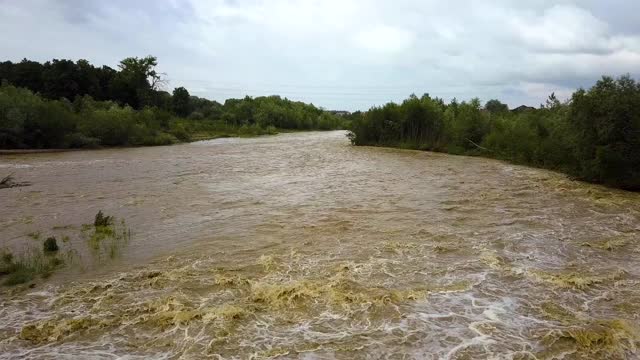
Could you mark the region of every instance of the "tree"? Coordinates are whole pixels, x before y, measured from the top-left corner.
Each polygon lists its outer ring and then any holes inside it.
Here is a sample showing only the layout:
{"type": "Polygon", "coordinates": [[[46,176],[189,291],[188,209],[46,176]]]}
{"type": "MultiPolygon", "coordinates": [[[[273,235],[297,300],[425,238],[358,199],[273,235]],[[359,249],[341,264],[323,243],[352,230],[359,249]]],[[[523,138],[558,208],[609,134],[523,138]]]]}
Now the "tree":
{"type": "Polygon", "coordinates": [[[81,89],[81,75],[79,69],[73,61],[69,60],[62,60],[54,59],[53,61],[44,63],[44,70],[42,74],[43,84],[43,95],[50,99],[56,99],[65,98],[72,101],[76,95],[86,94],[86,89],[81,89]]]}
{"type": "Polygon", "coordinates": [[[550,109],[555,109],[559,108],[562,104],[561,103],[557,98],[554,91],[548,98],[546,102],[545,108],[550,109]]]}
{"type": "Polygon", "coordinates": [[[25,59],[24,59],[19,63],[14,64],[13,73],[14,71],[13,79],[8,78],[15,86],[27,88],[34,92],[42,92],[43,88],[42,74],[43,70],[43,64],[25,59]]]}
{"type": "Polygon", "coordinates": [[[640,189],[640,85],[627,75],[615,80],[610,77],[603,77],[594,87],[587,91],[580,90],[573,94],[569,118],[576,141],[575,151],[578,162],[577,175],[584,179],[630,189],[640,189]]]}
{"type": "Polygon", "coordinates": [[[182,87],[174,88],[172,99],[172,108],[175,113],[180,116],[185,117],[190,114],[190,95],[186,88],[182,87]]]}
{"type": "Polygon", "coordinates": [[[496,114],[508,112],[509,110],[508,106],[498,100],[494,99],[488,101],[485,105],[484,109],[492,114],[496,114]]]}
{"type": "Polygon", "coordinates": [[[141,86],[144,81],[146,87],[153,90],[157,90],[162,81],[160,74],[155,69],[158,63],[156,57],[150,55],[143,58],[131,57],[123,59],[118,66],[120,68],[120,72],[130,76],[140,83],[141,86]]]}
{"type": "Polygon", "coordinates": [[[153,104],[155,92],[162,81],[160,74],[154,69],[157,65],[157,58],[153,56],[148,56],[143,58],[131,57],[123,59],[118,66],[120,70],[114,79],[112,89],[114,97],[120,102],[131,106],[138,109],[144,106],[153,104]]]}

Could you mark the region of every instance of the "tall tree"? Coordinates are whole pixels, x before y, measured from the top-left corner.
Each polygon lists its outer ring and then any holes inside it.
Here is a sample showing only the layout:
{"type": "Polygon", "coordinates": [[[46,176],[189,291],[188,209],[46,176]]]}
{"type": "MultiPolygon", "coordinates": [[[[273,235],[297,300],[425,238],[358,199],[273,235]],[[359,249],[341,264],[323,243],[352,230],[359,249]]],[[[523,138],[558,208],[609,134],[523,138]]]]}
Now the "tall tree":
{"type": "Polygon", "coordinates": [[[484,109],[492,114],[496,114],[503,113],[509,111],[509,109],[507,105],[495,99],[493,99],[488,101],[485,105],[484,109]]]}
{"type": "Polygon", "coordinates": [[[153,103],[154,90],[163,82],[160,75],[155,68],[157,65],[157,58],[153,56],[148,56],[143,58],[131,57],[122,60],[118,66],[120,70],[115,77],[112,88],[113,95],[119,102],[127,104],[135,108],[139,108],[153,103]]]}
{"type": "Polygon", "coordinates": [[[190,95],[186,88],[182,87],[174,88],[172,99],[172,106],[173,110],[177,115],[181,116],[185,116],[189,115],[190,111],[190,95]]]}

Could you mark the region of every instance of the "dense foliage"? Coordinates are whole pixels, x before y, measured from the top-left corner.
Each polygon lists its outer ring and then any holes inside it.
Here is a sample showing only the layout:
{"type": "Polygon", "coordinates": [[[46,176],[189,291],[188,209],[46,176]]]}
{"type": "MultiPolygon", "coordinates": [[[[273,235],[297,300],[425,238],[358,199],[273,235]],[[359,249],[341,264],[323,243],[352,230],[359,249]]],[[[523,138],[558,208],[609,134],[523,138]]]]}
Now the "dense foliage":
{"type": "Polygon", "coordinates": [[[552,93],[546,104],[537,109],[522,108],[517,111],[509,111],[507,106],[496,100],[491,100],[483,107],[478,99],[459,103],[455,99],[449,105],[440,99],[425,95],[420,98],[412,96],[400,104],[390,103],[354,117],[349,135],[354,145],[393,146],[461,154],[489,156],[519,163],[563,171],[577,178],[632,190],[640,190],[640,84],[626,75],[618,79],[605,77],[589,90],[578,90],[567,103],[561,103],[552,93]]]}
{"type": "Polygon", "coordinates": [[[150,56],[143,58],[129,58],[122,60],[117,70],[105,66],[98,68],[85,61],[55,60],[43,64],[25,59],[18,63],[0,62],[0,78],[3,82],[0,88],[0,148],[52,148],[145,145],[159,145],[219,136],[254,135],[274,133],[276,129],[327,130],[343,127],[344,120],[312,105],[292,101],[275,96],[226,100],[224,104],[190,95],[184,87],[175,88],[172,94],[160,89],[164,81],[155,69],[157,62],[155,57],[150,56]]]}

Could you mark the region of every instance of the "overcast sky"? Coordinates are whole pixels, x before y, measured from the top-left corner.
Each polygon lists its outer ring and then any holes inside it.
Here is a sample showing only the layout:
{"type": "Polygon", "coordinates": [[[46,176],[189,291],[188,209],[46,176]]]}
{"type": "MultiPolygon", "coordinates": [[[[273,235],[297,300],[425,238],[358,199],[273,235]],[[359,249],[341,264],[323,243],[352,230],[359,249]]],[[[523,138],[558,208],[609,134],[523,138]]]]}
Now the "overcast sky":
{"type": "Polygon", "coordinates": [[[553,91],[565,98],[577,87],[590,87],[602,74],[618,75],[629,73],[637,79],[640,71],[640,0],[588,0],[580,1],[512,0],[438,0],[143,0],[0,0],[0,60],[18,61],[23,58],[45,61],[53,58],[86,59],[95,64],[115,67],[121,58],[153,54],[159,58],[159,70],[166,73],[169,81],[168,90],[184,85],[192,94],[220,101],[232,97],[278,94],[331,109],[363,110],[390,101],[400,101],[412,93],[464,100],[477,96],[484,101],[497,97],[513,107],[522,104],[538,106],[553,91]]]}

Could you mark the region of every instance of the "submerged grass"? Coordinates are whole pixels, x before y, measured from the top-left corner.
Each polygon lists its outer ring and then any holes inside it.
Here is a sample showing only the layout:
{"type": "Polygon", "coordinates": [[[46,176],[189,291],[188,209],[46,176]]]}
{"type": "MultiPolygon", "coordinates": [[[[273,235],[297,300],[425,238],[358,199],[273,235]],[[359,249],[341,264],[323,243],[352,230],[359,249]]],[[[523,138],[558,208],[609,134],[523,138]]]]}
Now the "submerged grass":
{"type": "Polygon", "coordinates": [[[126,225],[125,219],[121,219],[119,223],[115,221],[115,218],[111,216],[105,216],[100,210],[95,217],[93,225],[83,225],[82,229],[82,233],[87,240],[93,255],[97,258],[102,258],[106,256],[112,259],[120,255],[122,249],[129,241],[131,237],[130,229],[126,225]]]}
{"type": "MultiPolygon", "coordinates": [[[[27,283],[39,277],[46,278],[65,263],[61,256],[56,255],[60,248],[55,237],[50,236],[42,244],[40,250],[31,247],[18,257],[5,250],[0,253],[0,283],[7,286],[16,285],[27,283]]],[[[83,226],[83,234],[87,234],[89,246],[93,253],[101,257],[105,255],[112,259],[119,255],[125,244],[129,241],[131,234],[123,219],[119,224],[114,223],[114,218],[110,216],[104,216],[100,211],[96,216],[94,225],[83,226]]],[[[33,232],[28,235],[37,241],[41,238],[41,232],[33,232]]],[[[66,235],[61,238],[64,243],[69,242],[70,237],[66,235]]],[[[70,258],[77,253],[70,249],[67,254],[70,258]]]]}
{"type": "Polygon", "coordinates": [[[34,250],[32,250],[17,258],[10,253],[4,252],[1,257],[0,272],[0,276],[5,276],[2,285],[9,286],[23,284],[31,281],[35,279],[39,276],[43,278],[49,277],[54,270],[64,264],[64,261],[55,255],[46,255],[34,250]]]}

